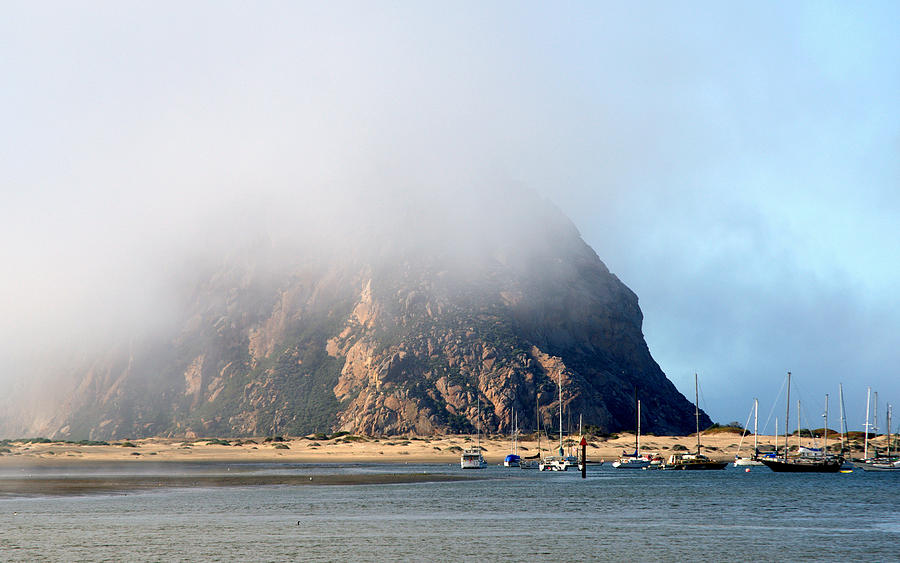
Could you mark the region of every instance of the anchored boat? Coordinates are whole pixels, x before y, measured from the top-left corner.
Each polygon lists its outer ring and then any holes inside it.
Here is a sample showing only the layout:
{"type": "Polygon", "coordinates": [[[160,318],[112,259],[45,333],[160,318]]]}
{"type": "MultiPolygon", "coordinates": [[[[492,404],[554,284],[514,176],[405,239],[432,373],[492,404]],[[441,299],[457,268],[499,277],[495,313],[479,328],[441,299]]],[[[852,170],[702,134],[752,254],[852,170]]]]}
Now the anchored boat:
{"type": "Polygon", "coordinates": [[[635,447],[634,452],[630,454],[625,451],[619,459],[612,463],[613,467],[619,469],[642,469],[648,467],[652,461],[649,456],[640,454],[641,407],[641,405],[635,390],[636,433],[635,434],[635,447]]]}
{"type": "Polygon", "coordinates": [[[478,414],[476,422],[477,436],[476,448],[472,449],[472,448],[464,450],[461,455],[460,464],[462,469],[480,469],[485,468],[487,464],[483,457],[480,442],[480,395],[478,398],[478,414]]]}
{"type": "Polygon", "coordinates": [[[685,453],[680,453],[672,454],[663,468],[667,470],[720,470],[725,468],[729,462],[721,461],[714,461],[701,453],[700,431],[699,424],[699,387],[697,374],[695,374],[695,413],[697,440],[697,451],[695,454],[685,453]]]}
{"type": "MultiPolygon", "coordinates": [[[[835,473],[840,471],[844,460],[842,455],[834,456],[826,455],[827,447],[818,455],[809,452],[792,457],[788,456],[788,447],[790,399],[790,386],[791,372],[787,373],[787,392],[785,424],[785,442],[784,453],[781,458],[761,458],[762,463],[776,472],[800,472],[823,473],[835,473]]],[[[825,438],[827,446],[827,417],[825,438]]],[[[798,415],[798,437],[799,435],[799,413],[798,415]]]]}
{"type": "Polygon", "coordinates": [[[580,468],[578,458],[571,455],[565,455],[565,451],[563,447],[563,436],[562,413],[563,405],[562,396],[561,373],[560,371],[558,384],[559,390],[559,434],[560,438],[558,456],[549,456],[543,459],[539,465],[540,471],[566,471],[571,467],[580,468]]]}

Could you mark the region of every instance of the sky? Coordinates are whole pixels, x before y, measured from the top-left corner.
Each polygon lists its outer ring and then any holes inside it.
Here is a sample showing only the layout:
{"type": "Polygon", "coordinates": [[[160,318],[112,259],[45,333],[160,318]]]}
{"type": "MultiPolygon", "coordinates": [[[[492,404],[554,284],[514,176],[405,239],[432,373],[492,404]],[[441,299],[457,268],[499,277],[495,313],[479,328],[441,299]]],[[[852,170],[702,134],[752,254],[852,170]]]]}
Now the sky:
{"type": "Polygon", "coordinates": [[[783,418],[785,372],[793,372],[792,398],[803,400],[803,425],[820,426],[825,394],[830,394],[830,421],[837,420],[838,385],[843,382],[848,425],[863,428],[867,387],[879,392],[881,427],[885,402],[900,402],[900,308],[896,294],[900,273],[900,53],[900,6],[893,2],[704,3],[494,2],[272,2],[41,3],[7,2],[0,26],[0,196],[0,312],[0,386],[21,388],[29,362],[156,321],[164,287],[184,265],[253,233],[262,225],[314,222],[318,211],[386,192],[399,199],[436,189],[465,195],[492,185],[516,186],[543,194],[569,216],[608,267],[640,297],[646,339],[654,358],[679,389],[692,400],[694,373],[700,374],[701,406],[716,422],[746,421],[754,396],[760,399],[760,427],[783,418]]]}

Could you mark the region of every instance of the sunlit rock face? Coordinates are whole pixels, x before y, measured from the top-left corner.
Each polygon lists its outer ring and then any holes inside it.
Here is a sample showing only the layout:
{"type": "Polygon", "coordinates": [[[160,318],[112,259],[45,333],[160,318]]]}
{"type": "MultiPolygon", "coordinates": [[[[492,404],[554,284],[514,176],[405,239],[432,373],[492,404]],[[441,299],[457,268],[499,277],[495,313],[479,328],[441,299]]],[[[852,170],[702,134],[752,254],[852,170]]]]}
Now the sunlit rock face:
{"type": "MultiPolygon", "coordinates": [[[[651,356],[641,331],[642,317],[637,298],[603,263],[556,207],[531,194],[506,194],[457,205],[434,203],[393,209],[367,222],[354,212],[352,225],[333,224],[338,239],[265,241],[221,260],[221,265],[196,276],[200,280],[183,299],[182,313],[171,333],[134,340],[78,367],[74,389],[52,420],[41,420],[30,431],[62,437],[102,439],[156,435],[183,436],[301,434],[341,430],[365,434],[471,432],[478,424],[484,431],[509,432],[516,416],[521,430],[558,430],[560,406],[564,425],[576,428],[579,420],[607,432],[634,428],[634,390],[642,400],[642,430],[660,434],[688,433],[694,430],[694,409],[665,376],[651,356]]],[[[700,425],[711,423],[704,413],[700,425]]]]}

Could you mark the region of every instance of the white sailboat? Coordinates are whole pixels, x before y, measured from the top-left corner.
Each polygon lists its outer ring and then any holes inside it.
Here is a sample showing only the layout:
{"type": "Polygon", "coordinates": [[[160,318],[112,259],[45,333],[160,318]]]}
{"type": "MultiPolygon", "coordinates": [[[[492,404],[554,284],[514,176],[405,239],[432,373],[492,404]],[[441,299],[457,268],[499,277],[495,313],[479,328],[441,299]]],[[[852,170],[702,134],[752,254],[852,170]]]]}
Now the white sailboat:
{"type": "Polygon", "coordinates": [[[563,406],[562,397],[561,372],[560,372],[558,381],[559,393],[559,434],[560,438],[558,456],[549,456],[543,459],[539,465],[540,471],[566,471],[571,467],[578,468],[579,464],[577,457],[570,455],[565,455],[565,451],[563,445],[563,436],[562,413],[563,406]]]}
{"type": "Polygon", "coordinates": [[[754,398],[754,428],[753,432],[754,436],[754,454],[749,458],[740,456],[740,451],[744,436],[743,433],[738,448],[738,452],[735,456],[734,467],[747,466],[760,466],[764,465],[758,458],[758,399],[754,398]]]}
{"type": "Polygon", "coordinates": [[[612,463],[613,467],[619,469],[642,469],[648,467],[651,462],[650,456],[640,454],[641,415],[641,404],[635,393],[636,419],[636,424],[635,447],[634,452],[630,454],[626,453],[616,461],[612,463]]]}
{"type": "Polygon", "coordinates": [[[892,440],[891,427],[892,405],[888,404],[887,409],[887,450],[885,456],[879,456],[876,448],[876,457],[867,460],[862,464],[862,468],[866,471],[900,471],[900,457],[892,454],[892,440]]]}
{"type": "Polygon", "coordinates": [[[477,442],[476,448],[464,450],[461,455],[460,464],[462,469],[478,469],[485,468],[487,464],[483,457],[480,445],[480,395],[478,398],[478,404],[476,425],[477,431],[477,442]]]}

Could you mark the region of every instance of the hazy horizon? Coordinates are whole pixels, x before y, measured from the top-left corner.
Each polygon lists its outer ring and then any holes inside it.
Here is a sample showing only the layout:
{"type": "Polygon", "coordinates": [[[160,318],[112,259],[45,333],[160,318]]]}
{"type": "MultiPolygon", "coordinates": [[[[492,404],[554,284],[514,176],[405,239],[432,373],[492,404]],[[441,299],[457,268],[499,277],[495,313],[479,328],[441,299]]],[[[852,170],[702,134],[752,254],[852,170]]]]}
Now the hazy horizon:
{"type": "Polygon", "coordinates": [[[449,233],[461,245],[473,243],[467,225],[504,229],[469,203],[486,191],[531,190],[562,209],[608,268],[639,296],[649,350],[671,381],[693,402],[693,374],[700,374],[701,406],[716,422],[745,421],[754,397],[760,398],[760,418],[784,415],[775,400],[788,370],[808,414],[803,426],[820,427],[825,393],[830,393],[829,427],[836,428],[838,383],[843,381],[850,428],[862,429],[867,386],[880,393],[879,427],[884,426],[883,404],[900,400],[897,281],[900,277],[900,143],[898,6],[892,3],[725,6],[705,2],[680,7],[655,2],[638,8],[592,3],[464,3],[448,6],[355,3],[317,4],[166,3],[143,6],[102,3],[10,5],[0,28],[4,136],[0,158],[3,172],[0,382],[8,397],[25,386],[32,363],[104,345],[110,337],[166,322],[169,292],[186,270],[254,237],[347,232],[373,214],[411,235],[449,233]],[[397,211],[416,201],[441,202],[427,220],[397,211]]]}

